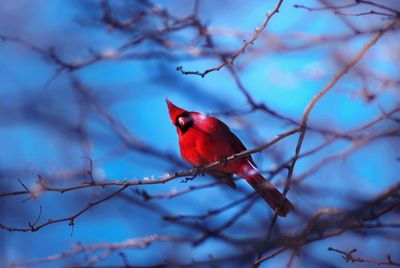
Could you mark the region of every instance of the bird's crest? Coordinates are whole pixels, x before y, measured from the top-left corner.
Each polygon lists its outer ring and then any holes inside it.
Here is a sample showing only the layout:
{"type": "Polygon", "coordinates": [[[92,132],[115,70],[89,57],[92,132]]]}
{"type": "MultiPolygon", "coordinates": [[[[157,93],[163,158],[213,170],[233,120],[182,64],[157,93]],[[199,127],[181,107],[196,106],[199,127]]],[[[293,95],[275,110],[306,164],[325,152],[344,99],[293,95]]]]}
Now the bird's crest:
{"type": "Polygon", "coordinates": [[[183,109],[174,105],[170,100],[166,99],[166,101],[170,118],[172,123],[175,124],[176,120],[177,117],[183,113],[187,111],[183,109]]]}

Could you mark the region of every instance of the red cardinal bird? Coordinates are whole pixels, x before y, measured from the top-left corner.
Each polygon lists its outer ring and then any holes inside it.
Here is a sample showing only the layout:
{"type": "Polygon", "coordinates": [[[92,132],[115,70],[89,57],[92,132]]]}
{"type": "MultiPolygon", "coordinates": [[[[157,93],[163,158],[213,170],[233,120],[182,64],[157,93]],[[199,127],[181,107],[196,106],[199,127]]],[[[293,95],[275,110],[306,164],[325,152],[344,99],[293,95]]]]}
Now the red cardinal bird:
{"type": "MultiPolygon", "coordinates": [[[[179,139],[180,152],[183,159],[196,167],[201,167],[214,162],[219,161],[239,152],[246,150],[246,148],[236,135],[231,132],[228,126],[216,118],[196,112],[190,112],[176,106],[167,99],[166,101],[171,121],[176,127],[179,139]]],[[[242,158],[227,162],[226,165],[219,165],[206,172],[217,178],[223,179],[229,184],[234,187],[235,185],[232,179],[232,175],[235,174],[245,179],[266,202],[274,211],[278,210],[279,216],[286,217],[289,211],[294,208],[290,201],[284,197],[279,191],[260,174],[256,170],[254,162],[250,155],[246,158],[242,158]]]]}

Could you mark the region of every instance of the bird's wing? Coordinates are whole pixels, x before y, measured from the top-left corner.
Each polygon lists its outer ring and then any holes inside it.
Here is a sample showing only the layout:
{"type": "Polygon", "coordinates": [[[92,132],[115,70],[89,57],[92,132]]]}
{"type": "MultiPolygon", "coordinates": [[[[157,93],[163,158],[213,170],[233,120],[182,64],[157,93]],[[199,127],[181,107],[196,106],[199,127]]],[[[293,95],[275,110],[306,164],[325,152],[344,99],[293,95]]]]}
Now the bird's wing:
{"type": "MultiPolygon", "coordinates": [[[[243,143],[240,140],[230,129],[225,123],[218,119],[210,116],[205,119],[204,125],[203,123],[204,129],[201,130],[203,130],[210,133],[216,133],[223,134],[223,138],[232,146],[234,152],[237,153],[247,150],[243,143]]],[[[254,167],[257,167],[251,155],[250,154],[247,158],[254,167]]]]}

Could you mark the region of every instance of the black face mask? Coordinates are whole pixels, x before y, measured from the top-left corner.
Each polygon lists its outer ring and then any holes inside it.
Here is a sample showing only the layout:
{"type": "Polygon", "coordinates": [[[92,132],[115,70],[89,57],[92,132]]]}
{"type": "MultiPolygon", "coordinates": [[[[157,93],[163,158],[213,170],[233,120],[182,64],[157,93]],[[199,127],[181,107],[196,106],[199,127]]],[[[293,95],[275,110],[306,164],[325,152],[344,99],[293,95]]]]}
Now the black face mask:
{"type": "Polygon", "coordinates": [[[185,112],[176,117],[175,126],[179,128],[182,134],[183,134],[192,126],[194,121],[192,117],[189,112],[185,112]]]}

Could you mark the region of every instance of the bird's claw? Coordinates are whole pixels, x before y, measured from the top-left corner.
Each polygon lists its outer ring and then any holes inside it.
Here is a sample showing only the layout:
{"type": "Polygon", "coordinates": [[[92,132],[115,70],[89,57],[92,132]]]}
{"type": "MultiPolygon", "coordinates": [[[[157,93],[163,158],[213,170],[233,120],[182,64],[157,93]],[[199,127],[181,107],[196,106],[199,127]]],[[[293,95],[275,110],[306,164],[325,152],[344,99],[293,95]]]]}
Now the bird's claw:
{"type": "Polygon", "coordinates": [[[203,169],[205,168],[202,166],[196,166],[198,167],[193,167],[193,176],[202,175],[204,175],[203,169]]]}
{"type": "Polygon", "coordinates": [[[191,181],[193,180],[199,175],[204,175],[203,168],[204,167],[193,167],[192,172],[192,176],[186,177],[180,181],[182,182],[180,183],[188,183],[186,182],[191,181]]]}
{"type": "Polygon", "coordinates": [[[193,180],[198,176],[196,175],[192,175],[194,176],[186,177],[179,182],[183,183],[186,183],[193,180]]]}

